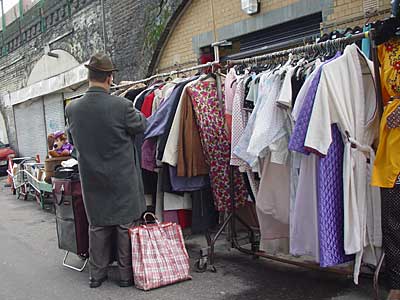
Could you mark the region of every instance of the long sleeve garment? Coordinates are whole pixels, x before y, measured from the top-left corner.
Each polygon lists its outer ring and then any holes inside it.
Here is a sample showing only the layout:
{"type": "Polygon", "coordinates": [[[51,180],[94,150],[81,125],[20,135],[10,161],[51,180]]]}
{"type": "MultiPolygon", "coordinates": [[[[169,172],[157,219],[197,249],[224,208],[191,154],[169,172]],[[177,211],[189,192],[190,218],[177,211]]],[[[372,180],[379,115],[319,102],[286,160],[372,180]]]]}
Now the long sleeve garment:
{"type": "Polygon", "coordinates": [[[337,124],[345,141],[343,169],[344,199],[344,208],[345,250],[346,254],[356,254],[356,262],[354,270],[354,279],[357,284],[364,247],[382,246],[378,239],[378,231],[367,227],[380,227],[380,214],[376,211],[380,204],[380,195],[369,184],[370,167],[367,163],[367,159],[374,160],[375,156],[374,151],[371,146],[378,134],[378,122],[376,96],[373,78],[373,64],[361,52],[355,44],[347,47],[341,57],[323,66],[320,83],[315,99],[306,139],[305,146],[326,156],[333,139],[331,125],[337,124]],[[375,232],[377,236],[370,236],[375,232]]]}
{"type": "Polygon", "coordinates": [[[229,133],[229,137],[231,136],[232,122],[232,108],[236,90],[237,86],[237,77],[236,72],[234,68],[231,68],[227,75],[225,79],[225,117],[229,133]]]}
{"type": "Polygon", "coordinates": [[[180,104],[180,100],[183,92],[185,88],[188,83],[193,81],[198,77],[194,77],[194,78],[180,82],[172,92],[170,96],[171,100],[173,101],[171,113],[168,115],[165,126],[165,130],[163,130],[159,137],[158,145],[157,158],[159,161],[163,161],[164,154],[167,144],[169,138],[171,134],[177,134],[174,132],[172,132],[173,121],[175,120],[176,114],[180,114],[180,110],[178,108],[180,104]]]}
{"type": "MultiPolygon", "coordinates": [[[[296,101],[302,101],[302,108],[295,117],[296,123],[289,145],[289,149],[304,154],[301,159],[300,182],[296,195],[295,207],[293,217],[294,230],[291,236],[291,252],[296,255],[311,254],[319,260],[322,267],[334,266],[345,262],[352,257],[345,257],[343,243],[344,227],[343,220],[343,142],[339,131],[336,125],[332,125],[332,133],[333,139],[326,156],[320,159],[306,149],[304,145],[315,98],[323,67],[318,67],[311,75],[307,81],[305,87],[308,91],[303,100],[298,97],[296,101]],[[317,188],[318,190],[318,201],[317,198],[317,188]]],[[[301,90],[300,97],[305,94],[301,90]]],[[[339,58],[339,54],[332,59],[339,58]]]]}
{"type": "MultiPolygon", "coordinates": [[[[166,142],[164,149],[164,152],[162,158],[162,162],[170,165],[176,167],[178,163],[178,144],[179,140],[180,132],[182,109],[183,102],[187,101],[187,89],[190,83],[184,85],[176,110],[166,142]]],[[[195,79],[195,81],[199,79],[195,79]]]]}
{"type": "Polygon", "coordinates": [[[150,94],[145,97],[143,104],[141,108],[141,111],[147,119],[148,118],[152,115],[152,107],[155,95],[154,92],[151,92],[150,94]]]}
{"type": "Polygon", "coordinates": [[[166,148],[168,139],[171,133],[172,125],[178,110],[179,103],[182,95],[183,90],[184,90],[186,85],[192,81],[185,81],[178,84],[175,89],[171,92],[171,96],[174,100],[173,110],[172,112],[168,117],[165,130],[163,134],[159,136],[158,142],[157,155],[157,160],[162,161],[164,156],[165,148],[166,148]]]}
{"type": "Polygon", "coordinates": [[[231,146],[231,165],[236,166],[243,166],[247,164],[233,153],[233,150],[237,145],[243,133],[247,123],[247,113],[243,109],[243,104],[245,96],[245,84],[247,80],[247,77],[238,79],[236,90],[233,102],[232,113],[232,123],[231,146]]]}
{"type": "MultiPolygon", "coordinates": [[[[204,81],[200,80],[189,86],[188,91],[193,107],[197,127],[200,135],[201,143],[205,158],[210,167],[210,179],[216,207],[218,211],[229,211],[232,206],[232,200],[230,190],[231,183],[229,179],[230,175],[230,142],[225,127],[224,111],[222,111],[217,94],[217,87],[215,81],[204,81]]],[[[235,188],[235,202],[237,206],[242,206],[246,201],[248,196],[243,177],[235,167],[233,183],[235,188]]],[[[179,163],[178,165],[178,174],[179,172],[179,163]]]]}
{"type": "Polygon", "coordinates": [[[308,78],[300,91],[296,101],[295,107],[301,105],[296,111],[292,112],[292,116],[296,123],[289,144],[289,150],[303,154],[300,159],[300,163],[299,182],[294,203],[294,207],[292,207],[290,241],[290,253],[294,255],[308,255],[313,257],[319,262],[319,249],[317,195],[317,169],[318,157],[313,154],[309,155],[309,151],[304,148],[304,143],[312,110],[312,106],[318,85],[322,69],[317,69],[308,78]]]}
{"type": "MultiPolygon", "coordinates": [[[[157,111],[148,119],[148,126],[145,133],[145,140],[154,137],[158,137],[166,133],[170,128],[183,90],[186,84],[192,80],[188,80],[184,82],[174,86],[173,90],[169,95],[168,97],[164,99],[158,107],[157,111]]],[[[164,87],[164,89],[168,89],[168,87],[164,87]]]]}
{"type": "Polygon", "coordinates": [[[258,98],[257,102],[247,124],[242,136],[233,151],[233,154],[247,163],[251,167],[257,171],[258,160],[258,156],[248,152],[249,144],[256,126],[256,120],[263,106],[269,97],[276,97],[279,91],[280,76],[271,72],[267,72],[261,76],[260,81],[259,87],[258,98]]]}
{"type": "Polygon", "coordinates": [[[177,144],[177,175],[188,177],[204,175],[208,175],[210,170],[209,163],[204,153],[201,141],[199,130],[196,124],[195,115],[192,104],[192,101],[189,93],[191,86],[197,83],[197,80],[194,83],[190,84],[187,90],[182,95],[181,100],[181,107],[178,139],[177,144]]]}
{"type": "Polygon", "coordinates": [[[264,157],[263,153],[269,146],[285,136],[286,132],[284,128],[287,121],[287,113],[276,104],[279,97],[282,84],[281,75],[278,71],[275,76],[279,76],[278,79],[273,86],[278,93],[272,93],[266,97],[262,106],[257,114],[255,122],[256,125],[250,139],[247,152],[256,157],[264,157]]]}
{"type": "Polygon", "coordinates": [[[287,252],[287,246],[289,235],[289,221],[287,216],[289,209],[290,188],[289,184],[290,170],[289,164],[278,164],[270,162],[270,156],[268,153],[262,166],[262,174],[259,191],[256,198],[256,209],[260,227],[261,236],[260,245],[260,249],[272,254],[279,252],[287,252]]]}

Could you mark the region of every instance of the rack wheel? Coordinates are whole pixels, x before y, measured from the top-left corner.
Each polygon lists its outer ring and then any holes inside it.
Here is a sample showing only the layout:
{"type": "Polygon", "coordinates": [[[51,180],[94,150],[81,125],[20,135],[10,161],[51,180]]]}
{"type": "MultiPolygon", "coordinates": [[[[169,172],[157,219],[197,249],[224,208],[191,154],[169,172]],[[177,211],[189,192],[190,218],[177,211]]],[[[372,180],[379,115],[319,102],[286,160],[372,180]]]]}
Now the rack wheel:
{"type": "Polygon", "coordinates": [[[86,254],[79,254],[78,256],[81,260],[85,260],[88,259],[88,255],[86,254]]]}
{"type": "Polygon", "coordinates": [[[212,266],[210,270],[212,273],[217,273],[217,270],[215,266],[212,266]]]}
{"type": "Polygon", "coordinates": [[[22,185],[20,188],[20,194],[19,196],[21,196],[22,194],[23,198],[22,198],[25,202],[28,198],[28,194],[26,185],[22,185]]]}
{"type": "Polygon", "coordinates": [[[39,192],[35,191],[35,198],[36,200],[40,205],[41,201],[41,197],[39,192]]]}
{"type": "Polygon", "coordinates": [[[203,259],[198,260],[195,264],[196,272],[201,273],[202,273],[206,272],[207,268],[207,262],[203,263],[200,261],[203,259]]]}
{"type": "Polygon", "coordinates": [[[26,187],[23,185],[21,186],[16,189],[16,193],[15,194],[17,199],[21,199],[20,198],[22,195],[22,200],[27,200],[27,198],[26,187]]]}

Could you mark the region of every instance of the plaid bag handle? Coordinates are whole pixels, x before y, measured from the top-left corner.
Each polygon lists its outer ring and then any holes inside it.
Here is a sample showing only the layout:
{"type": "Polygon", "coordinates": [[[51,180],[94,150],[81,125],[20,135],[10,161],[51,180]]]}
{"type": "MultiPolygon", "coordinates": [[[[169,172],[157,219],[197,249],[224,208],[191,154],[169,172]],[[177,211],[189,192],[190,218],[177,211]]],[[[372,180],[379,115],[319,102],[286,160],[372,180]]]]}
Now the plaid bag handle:
{"type": "Polygon", "coordinates": [[[158,219],[155,215],[156,214],[154,214],[150,212],[146,212],[143,216],[144,223],[147,224],[148,224],[147,217],[150,216],[152,217],[157,225],[161,224],[160,223],[158,219]]]}

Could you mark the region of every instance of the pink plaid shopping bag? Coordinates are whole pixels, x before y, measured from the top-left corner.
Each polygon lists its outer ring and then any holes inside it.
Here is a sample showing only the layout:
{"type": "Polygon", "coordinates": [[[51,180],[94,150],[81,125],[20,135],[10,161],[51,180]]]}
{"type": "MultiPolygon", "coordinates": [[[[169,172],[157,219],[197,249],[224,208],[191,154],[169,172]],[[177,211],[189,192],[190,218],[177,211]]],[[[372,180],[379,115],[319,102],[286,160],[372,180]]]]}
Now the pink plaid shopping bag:
{"type": "MultiPolygon", "coordinates": [[[[130,230],[132,249],[132,261],[135,285],[138,289],[149,290],[179,282],[191,279],[189,272],[189,257],[185,245],[180,225],[172,223],[159,223],[154,215],[150,213],[156,221],[156,224],[148,224],[135,227],[130,230]]],[[[148,215],[147,213],[144,218],[148,215]]]]}

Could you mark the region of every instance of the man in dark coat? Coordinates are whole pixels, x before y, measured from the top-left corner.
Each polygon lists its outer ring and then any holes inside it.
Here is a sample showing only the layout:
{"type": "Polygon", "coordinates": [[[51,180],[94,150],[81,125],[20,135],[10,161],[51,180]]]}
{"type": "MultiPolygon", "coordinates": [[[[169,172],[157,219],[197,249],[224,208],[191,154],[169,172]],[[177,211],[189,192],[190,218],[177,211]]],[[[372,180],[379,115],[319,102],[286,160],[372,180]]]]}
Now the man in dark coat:
{"type": "Polygon", "coordinates": [[[66,109],[66,114],[71,142],[76,147],[82,186],[84,202],[89,222],[89,252],[90,280],[89,284],[91,288],[99,287],[107,278],[107,268],[110,262],[113,236],[116,236],[118,265],[120,274],[120,287],[133,285],[131,250],[128,229],[145,212],[146,208],[138,154],[134,145],[135,135],[145,132],[146,120],[144,116],[134,108],[131,101],[120,97],[112,96],[109,93],[112,82],[112,72],[116,71],[110,59],[105,54],[95,54],[86,66],[89,70],[89,88],[85,95],[79,99],[70,103],[66,109]]]}

